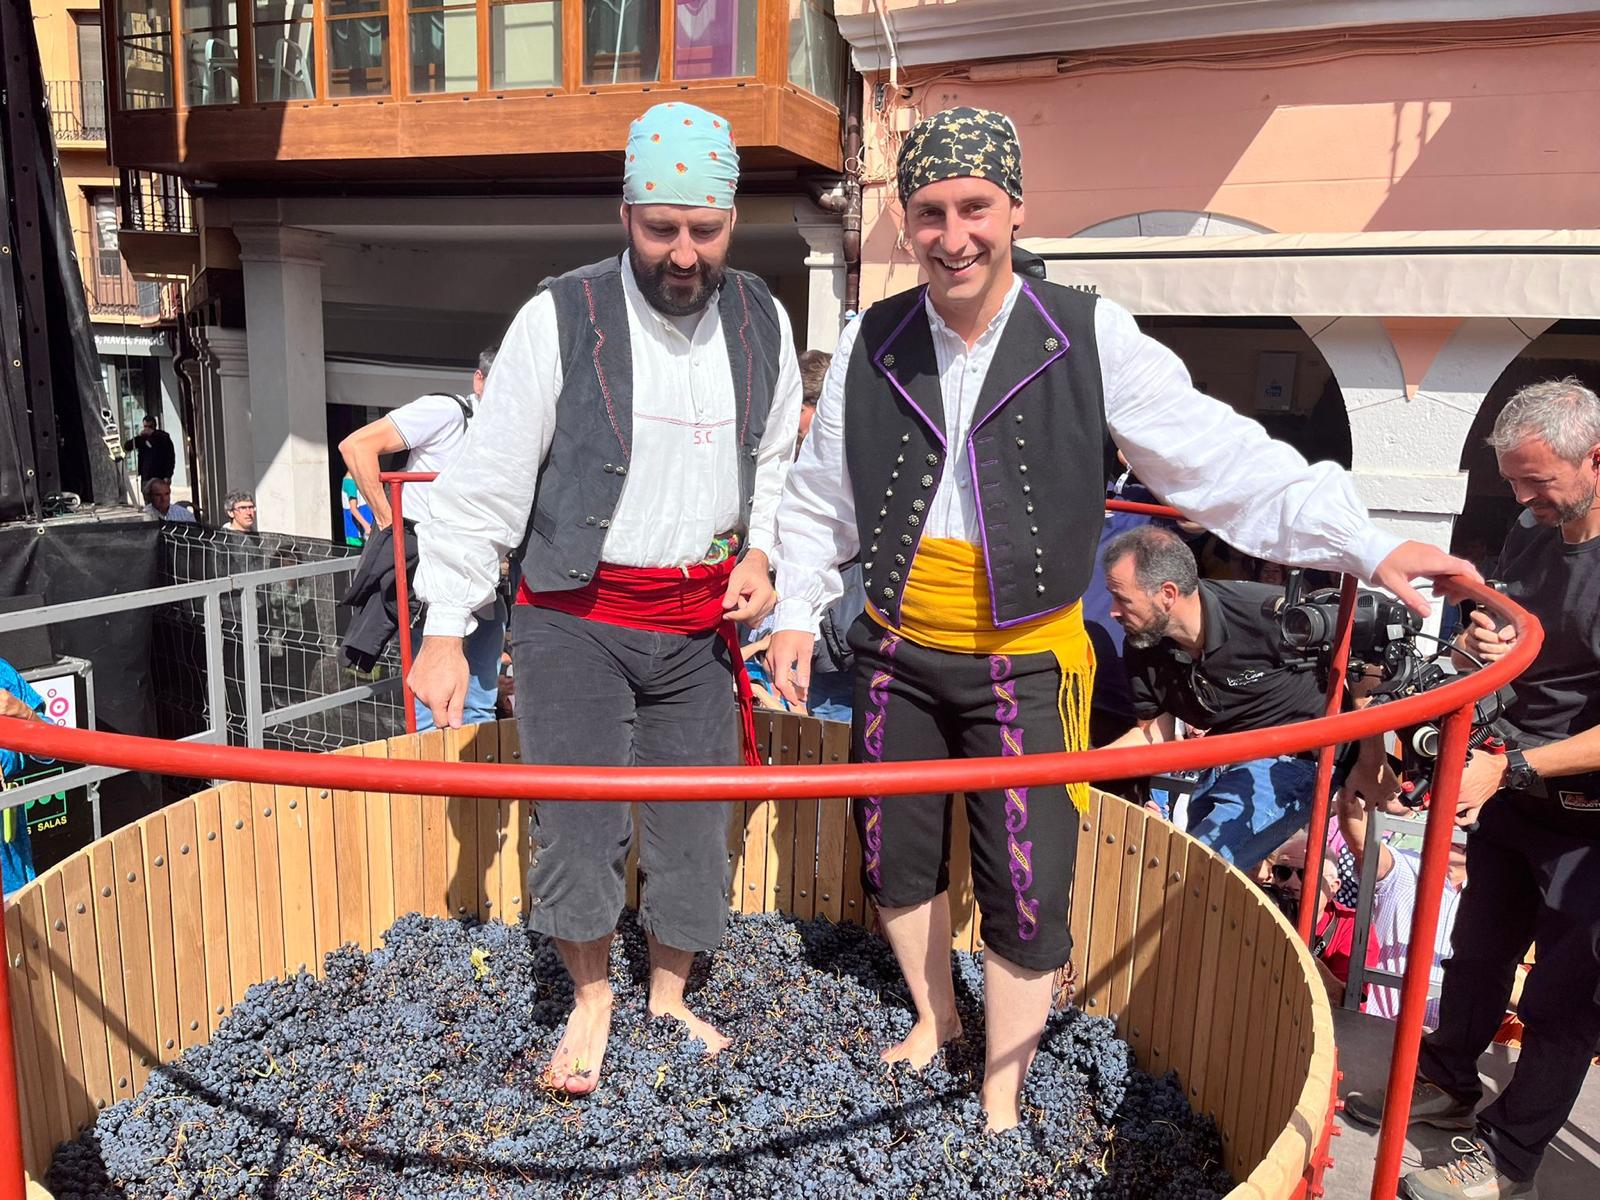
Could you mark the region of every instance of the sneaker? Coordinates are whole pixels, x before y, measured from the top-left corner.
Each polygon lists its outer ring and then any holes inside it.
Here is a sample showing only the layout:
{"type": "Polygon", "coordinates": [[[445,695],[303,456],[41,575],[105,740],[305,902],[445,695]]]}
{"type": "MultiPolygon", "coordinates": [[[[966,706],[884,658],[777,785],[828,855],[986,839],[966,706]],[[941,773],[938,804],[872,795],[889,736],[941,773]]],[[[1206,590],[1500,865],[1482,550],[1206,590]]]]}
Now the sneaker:
{"type": "MultiPolygon", "coordinates": [[[[1469,1131],[1475,1128],[1475,1107],[1459,1101],[1435,1085],[1419,1077],[1415,1084],[1407,1126],[1421,1124],[1449,1131],[1469,1131]]],[[[1348,1119],[1358,1125],[1375,1129],[1381,1126],[1385,1103],[1385,1092],[1373,1093],[1351,1092],[1344,1099],[1344,1113],[1348,1119]]]]}
{"type": "Polygon", "coordinates": [[[1538,1200],[1534,1181],[1517,1181],[1499,1172],[1485,1144],[1478,1139],[1453,1138],[1452,1149],[1459,1157],[1440,1166],[1407,1175],[1402,1184],[1403,1194],[1413,1200],[1538,1200]]]}

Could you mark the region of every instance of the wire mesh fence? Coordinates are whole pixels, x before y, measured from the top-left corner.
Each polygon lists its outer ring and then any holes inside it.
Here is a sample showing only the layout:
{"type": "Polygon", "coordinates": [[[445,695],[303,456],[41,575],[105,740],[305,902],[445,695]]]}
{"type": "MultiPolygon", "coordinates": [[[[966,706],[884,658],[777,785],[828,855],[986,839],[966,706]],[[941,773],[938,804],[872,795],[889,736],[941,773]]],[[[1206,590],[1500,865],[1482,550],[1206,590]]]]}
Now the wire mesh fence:
{"type": "MultiPolygon", "coordinates": [[[[252,720],[261,722],[261,746],[321,752],[383,738],[405,731],[398,687],[398,649],[392,644],[371,672],[359,672],[342,663],[339,644],[350,614],[337,603],[349,582],[349,572],[309,574],[294,570],[336,560],[357,561],[357,551],[335,542],[281,534],[248,534],[172,522],[161,526],[162,582],[178,585],[233,576],[245,585],[221,597],[221,650],[228,744],[249,745],[252,720]],[[321,701],[346,690],[389,681],[393,687],[319,711],[277,719],[275,712],[321,701]],[[263,581],[248,577],[270,571],[263,581]]],[[[192,735],[208,726],[204,602],[199,598],[176,602],[157,613],[152,661],[160,735],[171,738],[192,735]]]]}

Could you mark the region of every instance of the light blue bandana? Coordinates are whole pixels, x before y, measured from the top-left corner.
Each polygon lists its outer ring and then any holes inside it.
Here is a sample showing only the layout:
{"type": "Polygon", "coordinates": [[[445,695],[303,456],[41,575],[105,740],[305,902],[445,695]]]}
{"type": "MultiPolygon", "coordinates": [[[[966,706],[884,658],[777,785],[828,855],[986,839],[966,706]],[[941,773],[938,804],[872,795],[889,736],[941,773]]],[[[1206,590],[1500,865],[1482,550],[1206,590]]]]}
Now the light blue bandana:
{"type": "Polygon", "coordinates": [[[729,123],[723,118],[687,102],[667,102],[653,106],[632,124],[626,150],[624,201],[629,204],[665,204],[729,209],[733,208],[740,163],[729,123]]]}

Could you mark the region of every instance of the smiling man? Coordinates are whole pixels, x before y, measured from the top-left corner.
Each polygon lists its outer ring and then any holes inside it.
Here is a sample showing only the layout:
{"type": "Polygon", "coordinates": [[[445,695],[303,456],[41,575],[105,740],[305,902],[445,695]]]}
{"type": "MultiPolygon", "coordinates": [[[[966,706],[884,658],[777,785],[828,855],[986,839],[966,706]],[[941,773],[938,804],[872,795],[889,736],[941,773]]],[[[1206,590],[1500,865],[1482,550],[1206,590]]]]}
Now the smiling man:
{"type": "MultiPolygon", "coordinates": [[[[475,611],[494,593],[502,555],[513,551],[523,577],[511,624],[523,762],[612,766],[733,765],[752,749],[747,683],[733,622],[765,614],[772,602],[768,562],[778,499],[798,425],[801,387],[789,322],[759,278],[727,267],[739,160],[726,120],[681,101],[654,106],[634,123],[629,137],[621,222],[628,241],[624,254],[549,281],[512,321],[461,451],[433,486],[430,522],[421,527],[418,593],[429,605],[425,635],[410,681],[440,726],[460,724],[469,671],[461,647],[475,611]],[[735,683],[746,697],[741,723],[735,683]]],[[[610,1025],[609,949],[625,898],[624,863],[633,828],[631,805],[542,801],[536,808],[527,922],[553,938],[575,983],[575,1006],[547,1070],[550,1086],[578,1095],[596,1088],[610,1025]]],[[[685,1003],[684,988],[694,954],[717,946],[728,916],[727,804],[643,802],[640,807],[641,915],[651,954],[650,1012],[682,1021],[714,1053],[727,1042],[685,1003]]]]}
{"type": "MultiPolygon", "coordinates": [[[[856,655],[855,756],[864,761],[1015,755],[1086,747],[1093,662],[1079,601],[1092,576],[1104,501],[1103,449],[1108,430],[1146,485],[1250,555],[1358,573],[1425,607],[1409,580],[1418,574],[1473,572],[1469,564],[1373,528],[1347,475],[1333,464],[1310,465],[1251,421],[1196,391],[1178,358],[1140,331],[1128,312],[1091,294],[1014,274],[1011,237],[1024,221],[1020,144],[1011,121],[1000,113],[957,107],[923,120],[907,136],[896,166],[906,234],[927,284],[878,303],[844,331],[779,514],[779,606],[768,662],[787,700],[804,699],[818,614],[840,593],[839,565],[860,556],[869,607],[849,633],[856,655]]],[[[981,1097],[991,1129],[1018,1124],[1022,1084],[1049,1012],[1054,972],[1069,960],[1067,912],[1085,784],[975,792],[967,797],[973,871],[985,945],[986,1076],[981,1097]]],[[[864,849],[864,878],[917,1006],[914,1027],[883,1057],[923,1065],[960,1032],[950,968],[950,915],[946,895],[951,812],[944,794],[858,797],[854,810],[864,849]]]]}

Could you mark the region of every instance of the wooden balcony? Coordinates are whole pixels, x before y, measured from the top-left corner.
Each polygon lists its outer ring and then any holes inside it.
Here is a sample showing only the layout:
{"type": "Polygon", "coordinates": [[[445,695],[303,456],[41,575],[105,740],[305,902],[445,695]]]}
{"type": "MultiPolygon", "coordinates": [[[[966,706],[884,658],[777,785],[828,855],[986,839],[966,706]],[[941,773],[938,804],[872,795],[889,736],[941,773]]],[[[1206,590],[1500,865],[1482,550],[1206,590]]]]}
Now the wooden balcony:
{"type": "Polygon", "coordinates": [[[839,106],[846,75],[845,48],[832,18],[832,0],[254,0],[106,0],[108,20],[117,20],[116,51],[109,55],[112,141],[115,165],[174,174],[195,182],[472,184],[536,182],[558,186],[617,179],[630,120],[656,101],[681,97],[725,115],[737,133],[746,173],[837,171],[841,164],[839,106]]]}

